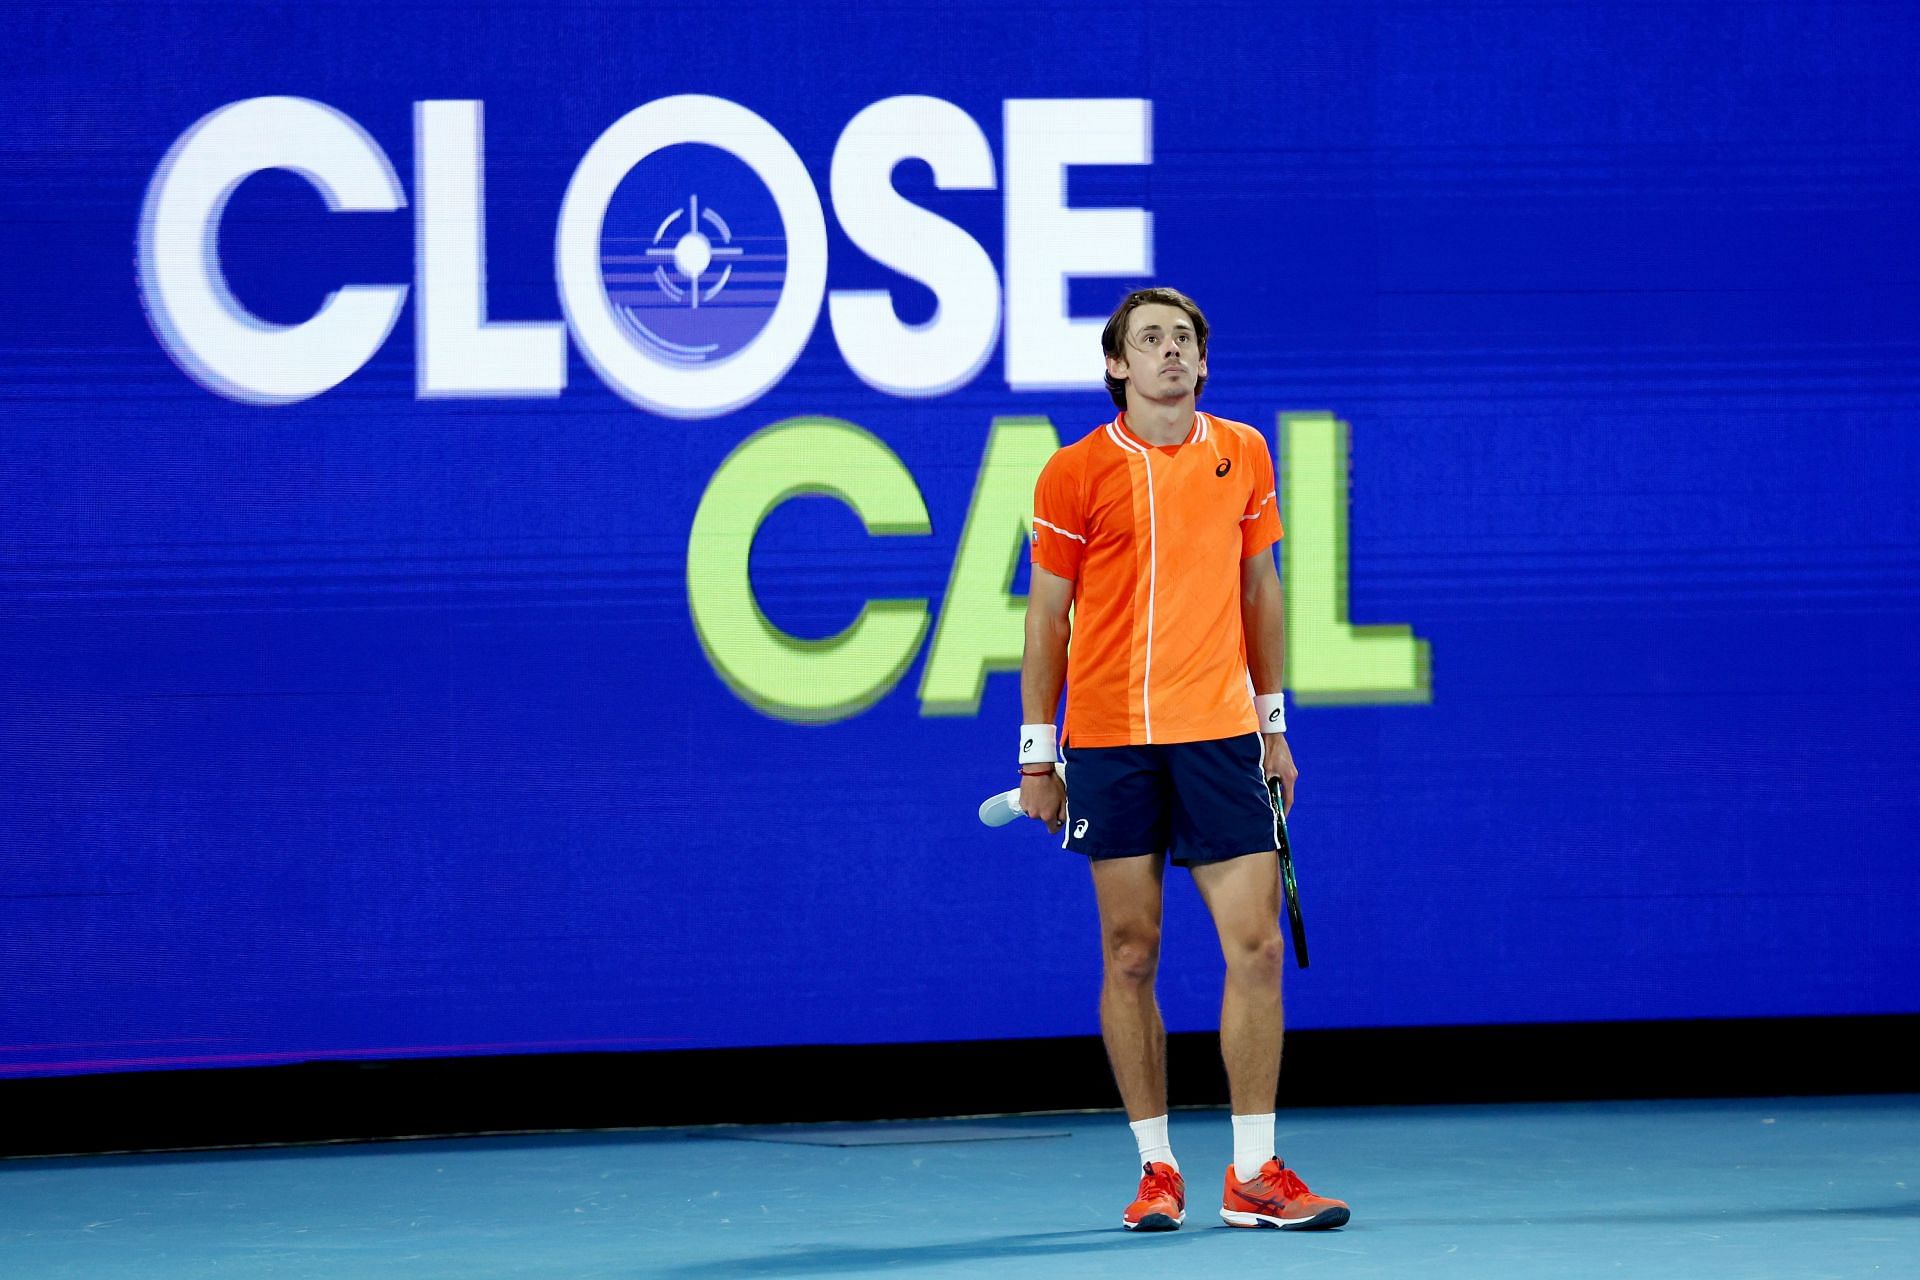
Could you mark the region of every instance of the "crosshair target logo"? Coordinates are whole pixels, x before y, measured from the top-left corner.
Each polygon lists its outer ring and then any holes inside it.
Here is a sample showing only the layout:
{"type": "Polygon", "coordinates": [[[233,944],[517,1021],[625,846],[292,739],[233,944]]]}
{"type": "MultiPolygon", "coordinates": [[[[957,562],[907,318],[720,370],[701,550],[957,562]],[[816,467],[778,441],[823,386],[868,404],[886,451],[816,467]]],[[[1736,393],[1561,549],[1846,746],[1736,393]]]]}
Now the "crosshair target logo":
{"type": "Polygon", "coordinates": [[[601,276],[608,303],[624,334],[662,363],[686,366],[715,365],[744,350],[767,325],[786,281],[787,247],[778,210],[765,186],[741,160],[714,147],[682,145],[662,149],[635,166],[620,184],[608,206],[599,245],[601,276]]]}

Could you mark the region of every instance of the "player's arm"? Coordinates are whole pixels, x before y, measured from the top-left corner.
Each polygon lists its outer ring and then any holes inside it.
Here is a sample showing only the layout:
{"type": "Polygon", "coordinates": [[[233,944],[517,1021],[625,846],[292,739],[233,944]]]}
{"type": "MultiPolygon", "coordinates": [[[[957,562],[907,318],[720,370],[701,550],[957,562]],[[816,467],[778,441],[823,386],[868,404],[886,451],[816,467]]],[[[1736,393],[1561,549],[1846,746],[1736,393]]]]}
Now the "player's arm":
{"type": "MultiPolygon", "coordinates": [[[[1270,549],[1263,549],[1241,561],[1241,611],[1249,670],[1256,693],[1278,693],[1283,687],[1285,651],[1283,594],[1270,549]]],[[[1291,809],[1298,774],[1283,732],[1263,733],[1263,765],[1266,776],[1280,779],[1283,809],[1291,809]]]]}
{"type": "MultiPolygon", "coordinates": [[[[1032,566],[1025,623],[1025,638],[1021,670],[1023,722],[1030,724],[1054,724],[1065,680],[1074,582],[1037,565],[1032,566]]],[[[1021,778],[1021,807],[1028,815],[1044,821],[1050,831],[1058,831],[1064,818],[1065,789],[1055,774],[1021,778]]]]}

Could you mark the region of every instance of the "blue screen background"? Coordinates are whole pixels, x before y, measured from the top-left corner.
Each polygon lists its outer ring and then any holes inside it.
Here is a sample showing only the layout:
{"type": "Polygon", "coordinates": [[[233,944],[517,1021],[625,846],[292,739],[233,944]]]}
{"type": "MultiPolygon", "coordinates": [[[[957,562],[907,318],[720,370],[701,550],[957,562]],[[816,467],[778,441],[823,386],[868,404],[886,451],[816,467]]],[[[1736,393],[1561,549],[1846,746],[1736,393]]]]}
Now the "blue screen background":
{"type": "MultiPolygon", "coordinates": [[[[881,595],[942,598],[992,418],[1045,414],[1067,442],[1112,416],[1103,391],[1012,391],[999,351],[965,388],[921,401],[876,393],[847,370],[824,317],[788,376],[746,409],[694,423],[650,415],[609,391],[575,349],[557,400],[416,400],[412,306],[368,366],[323,396],[276,408],[224,400],[188,378],[147,326],[132,258],[146,185],[176,137],[221,104],[274,93],[319,99],[360,123],[411,186],[415,100],[484,100],[490,316],[555,320],[554,218],[578,158],[625,111],[676,92],[725,96],[766,117],[805,161],[828,211],[829,289],[888,288],[903,319],[928,319],[934,295],[861,255],[832,216],[826,168],[845,122],[878,98],[928,93],[964,108],[1001,156],[1004,99],[1139,96],[1153,101],[1152,164],[1073,170],[1071,202],[1151,211],[1154,271],[1201,302],[1215,330],[1205,408],[1269,431],[1282,411],[1329,411],[1352,425],[1348,599],[1354,623],[1405,623],[1432,646],[1430,703],[1295,707],[1290,738],[1302,775],[1293,831],[1315,964],[1286,978],[1293,1028],[1920,1012],[1916,773],[1920,760],[1920,115],[1910,108],[1920,23],[1902,6],[1842,3],[1221,4],[1154,18],[1109,5],[607,7],[583,5],[7,6],[0,97],[0,360],[0,1074],[27,1075],[363,1057],[1027,1037],[1094,1033],[1100,950],[1087,871],[1036,828],[982,829],[975,805],[1011,782],[1019,677],[993,674],[977,717],[923,717],[916,695],[924,653],[876,706],[833,725],[787,724],[736,698],[702,655],[686,602],[687,531],[715,468],[751,432],[801,413],[857,422],[906,462],[928,505],[929,536],[868,538],[847,506],[810,496],[776,510],[753,548],[753,580],[768,617],[797,636],[830,636],[881,595]]],[[[265,320],[300,322],[340,283],[413,280],[412,214],[333,214],[304,180],[269,171],[234,193],[218,246],[234,294],[265,320]]],[[[1172,878],[1160,992],[1170,1030],[1216,1026],[1221,961],[1198,896],[1172,878]]],[[[1002,193],[942,190],[912,161],[894,183],[1002,259],[1002,193]]],[[[1134,280],[1078,279],[1073,312],[1102,317],[1134,280]]]]}

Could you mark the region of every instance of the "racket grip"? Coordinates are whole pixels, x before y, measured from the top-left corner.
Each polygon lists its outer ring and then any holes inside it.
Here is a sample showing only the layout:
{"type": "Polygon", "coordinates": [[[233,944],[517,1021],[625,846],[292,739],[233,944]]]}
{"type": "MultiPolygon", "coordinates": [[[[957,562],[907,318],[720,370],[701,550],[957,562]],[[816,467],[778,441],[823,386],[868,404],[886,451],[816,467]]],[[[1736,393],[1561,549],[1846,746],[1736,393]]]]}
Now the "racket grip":
{"type": "Polygon", "coordinates": [[[978,815],[981,822],[990,827],[1003,826],[1025,815],[1019,804],[1020,791],[1015,788],[990,797],[980,805],[978,815]]]}

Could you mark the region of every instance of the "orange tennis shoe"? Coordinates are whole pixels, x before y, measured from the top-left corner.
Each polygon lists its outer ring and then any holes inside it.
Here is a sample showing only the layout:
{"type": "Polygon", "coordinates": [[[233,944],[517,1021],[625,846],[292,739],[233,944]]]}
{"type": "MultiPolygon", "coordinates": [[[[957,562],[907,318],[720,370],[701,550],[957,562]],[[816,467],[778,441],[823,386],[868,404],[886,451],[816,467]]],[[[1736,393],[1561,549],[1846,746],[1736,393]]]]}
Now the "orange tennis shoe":
{"type": "Polygon", "coordinates": [[[1123,1216],[1123,1226],[1130,1230],[1157,1231],[1177,1229],[1185,1219],[1185,1191],[1183,1176],[1170,1165],[1155,1162],[1144,1165],[1136,1200],[1128,1206],[1123,1216]]]}
{"type": "Polygon", "coordinates": [[[1227,1167],[1220,1215],[1230,1225],[1238,1227],[1269,1227],[1300,1230],[1336,1228],[1348,1223],[1351,1208],[1343,1201],[1314,1195],[1298,1175],[1277,1158],[1267,1161],[1253,1180],[1239,1181],[1232,1163],[1227,1167]]]}

